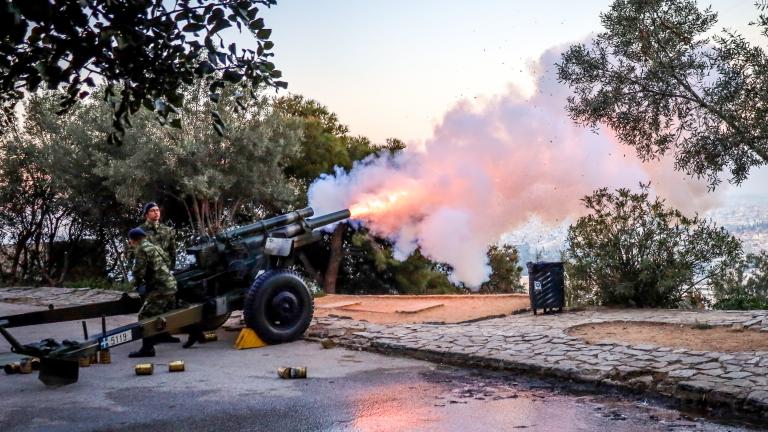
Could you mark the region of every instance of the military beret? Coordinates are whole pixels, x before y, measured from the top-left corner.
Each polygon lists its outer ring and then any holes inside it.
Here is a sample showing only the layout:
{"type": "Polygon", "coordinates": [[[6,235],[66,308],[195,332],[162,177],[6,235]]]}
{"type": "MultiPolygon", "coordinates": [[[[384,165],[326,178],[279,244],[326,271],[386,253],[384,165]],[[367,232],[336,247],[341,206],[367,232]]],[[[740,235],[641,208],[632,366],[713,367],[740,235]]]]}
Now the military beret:
{"type": "Polygon", "coordinates": [[[158,207],[157,203],[153,202],[149,202],[143,207],[143,211],[142,215],[144,215],[145,217],[149,210],[155,207],[158,207]]]}
{"type": "Polygon", "coordinates": [[[132,229],[128,232],[128,238],[131,240],[137,240],[143,238],[147,236],[146,232],[141,228],[137,227],[132,229]]]}

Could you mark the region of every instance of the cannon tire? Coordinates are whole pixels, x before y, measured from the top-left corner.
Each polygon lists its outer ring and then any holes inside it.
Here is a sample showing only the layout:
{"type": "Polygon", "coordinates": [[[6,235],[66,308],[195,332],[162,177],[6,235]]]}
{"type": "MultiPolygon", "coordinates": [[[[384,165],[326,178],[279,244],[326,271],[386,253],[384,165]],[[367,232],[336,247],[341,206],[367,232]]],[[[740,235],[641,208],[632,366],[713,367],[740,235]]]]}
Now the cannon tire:
{"type": "Polygon", "coordinates": [[[246,295],[244,303],[243,314],[246,325],[254,330],[263,341],[274,344],[292,341],[301,337],[310,324],[314,309],[314,297],[303,280],[295,271],[281,270],[267,270],[256,278],[246,295]]]}

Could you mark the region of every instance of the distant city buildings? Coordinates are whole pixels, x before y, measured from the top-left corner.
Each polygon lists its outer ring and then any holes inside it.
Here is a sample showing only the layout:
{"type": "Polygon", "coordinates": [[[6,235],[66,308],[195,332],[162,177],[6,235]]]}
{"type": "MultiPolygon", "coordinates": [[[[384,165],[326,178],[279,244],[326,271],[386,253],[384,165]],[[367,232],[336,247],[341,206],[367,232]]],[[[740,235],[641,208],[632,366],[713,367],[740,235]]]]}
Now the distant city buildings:
{"type": "Polygon", "coordinates": [[[744,251],[753,253],[768,249],[768,198],[762,197],[739,197],[729,199],[724,206],[707,212],[703,215],[724,227],[735,236],[742,240],[744,251]]]}
{"type": "MultiPolygon", "coordinates": [[[[751,196],[730,197],[721,207],[706,212],[700,215],[713,221],[718,225],[724,227],[743,242],[743,248],[746,253],[753,253],[768,249],[768,198],[751,196]]],[[[519,229],[509,233],[502,237],[502,243],[514,245],[517,249],[519,254],[519,263],[523,268],[523,274],[527,275],[526,263],[530,261],[559,261],[566,242],[568,227],[574,221],[567,221],[558,226],[550,226],[537,221],[532,221],[519,229]]]]}

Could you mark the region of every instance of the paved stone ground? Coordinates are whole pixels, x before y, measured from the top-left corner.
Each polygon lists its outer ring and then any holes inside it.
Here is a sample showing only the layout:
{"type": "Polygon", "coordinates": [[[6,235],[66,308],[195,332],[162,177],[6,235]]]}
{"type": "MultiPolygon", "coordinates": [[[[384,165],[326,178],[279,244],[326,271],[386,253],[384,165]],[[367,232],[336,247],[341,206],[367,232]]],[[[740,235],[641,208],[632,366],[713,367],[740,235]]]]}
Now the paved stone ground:
{"type": "Polygon", "coordinates": [[[592,310],[551,315],[522,314],[467,324],[414,324],[387,326],[338,318],[317,319],[307,334],[311,338],[330,338],[342,346],[402,355],[455,365],[504,369],[626,388],[672,397],[684,403],[738,414],[742,413],[768,421],[768,352],[751,352],[729,353],[697,351],[644,344],[612,343],[586,344],[581,339],[567,335],[564,330],[575,325],[613,321],[636,321],[757,327],[768,326],[768,311],[733,312],[729,311],[692,312],[675,310],[592,310]]]}
{"type": "MultiPolygon", "coordinates": [[[[697,351],[644,344],[638,345],[605,342],[591,345],[566,334],[566,329],[576,325],[614,321],[635,321],[732,326],[765,330],[768,338],[768,311],[715,311],[697,312],[674,310],[591,310],[550,315],[521,314],[465,324],[418,324],[384,325],[335,317],[316,318],[306,335],[311,339],[331,339],[337,344],[351,348],[408,356],[462,366],[502,369],[620,387],[668,396],[686,403],[714,409],[725,409],[731,413],[743,413],[768,421],[768,353],[759,351],[732,353],[697,351]]],[[[45,306],[50,304],[60,307],[117,299],[122,294],[114,291],[47,287],[43,288],[0,288],[0,301],[45,306]]]]}

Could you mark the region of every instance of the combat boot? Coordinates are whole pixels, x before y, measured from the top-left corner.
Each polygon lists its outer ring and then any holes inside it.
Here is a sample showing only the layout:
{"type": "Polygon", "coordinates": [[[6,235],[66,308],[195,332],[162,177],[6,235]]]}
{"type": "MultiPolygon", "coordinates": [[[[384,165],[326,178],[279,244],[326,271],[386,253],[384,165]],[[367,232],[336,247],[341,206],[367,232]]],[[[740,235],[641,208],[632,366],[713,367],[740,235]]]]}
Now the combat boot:
{"type": "Polygon", "coordinates": [[[203,331],[198,329],[195,329],[189,333],[188,340],[181,346],[186,349],[192,347],[196,343],[205,343],[205,335],[203,331]]]}
{"type": "Polygon", "coordinates": [[[132,352],[127,356],[130,358],[153,357],[156,355],[154,344],[154,338],[146,338],[142,340],[142,344],[141,348],[137,351],[132,352]]]}

